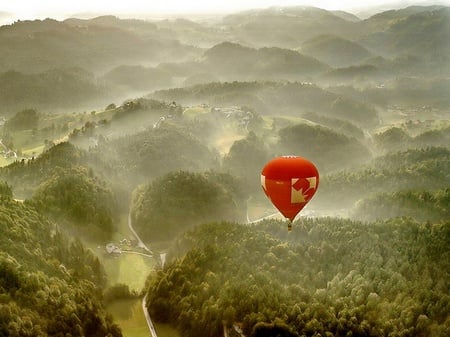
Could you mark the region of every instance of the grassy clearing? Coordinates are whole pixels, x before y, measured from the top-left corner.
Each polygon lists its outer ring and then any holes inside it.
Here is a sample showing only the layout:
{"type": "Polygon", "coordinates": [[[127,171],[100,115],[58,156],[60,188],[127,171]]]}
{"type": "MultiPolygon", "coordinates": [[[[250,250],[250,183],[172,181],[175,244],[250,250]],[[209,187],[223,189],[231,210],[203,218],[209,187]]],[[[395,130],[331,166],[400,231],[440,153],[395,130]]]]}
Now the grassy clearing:
{"type": "Polygon", "coordinates": [[[138,337],[149,336],[149,330],[142,309],[142,304],[141,299],[129,299],[125,300],[117,300],[112,302],[108,304],[107,310],[113,317],[115,322],[121,327],[122,331],[124,337],[138,337]]]}
{"type": "Polygon", "coordinates": [[[224,155],[228,153],[231,147],[235,141],[239,140],[244,138],[244,135],[237,133],[228,133],[218,136],[214,141],[214,147],[219,151],[221,155],[224,155]]]}
{"type": "MultiPolygon", "coordinates": [[[[141,337],[150,335],[148,327],[142,309],[142,299],[128,299],[126,300],[117,300],[108,304],[107,311],[113,316],[114,320],[121,328],[124,337],[141,337]]],[[[181,337],[180,333],[168,324],[158,324],[153,321],[158,337],[181,337]]]]}
{"type": "Polygon", "coordinates": [[[153,258],[131,254],[123,253],[117,257],[104,257],[103,262],[110,284],[122,283],[128,285],[131,290],[141,291],[143,288],[148,275],[154,267],[155,262],[153,258]]]}
{"type": "Polygon", "coordinates": [[[37,156],[41,154],[44,150],[45,146],[44,144],[40,144],[40,145],[22,150],[22,152],[24,155],[31,156],[37,156]]]}
{"type": "Polygon", "coordinates": [[[16,160],[13,158],[5,158],[2,154],[0,157],[0,167],[3,167],[8,165],[14,162],[16,160]]]}

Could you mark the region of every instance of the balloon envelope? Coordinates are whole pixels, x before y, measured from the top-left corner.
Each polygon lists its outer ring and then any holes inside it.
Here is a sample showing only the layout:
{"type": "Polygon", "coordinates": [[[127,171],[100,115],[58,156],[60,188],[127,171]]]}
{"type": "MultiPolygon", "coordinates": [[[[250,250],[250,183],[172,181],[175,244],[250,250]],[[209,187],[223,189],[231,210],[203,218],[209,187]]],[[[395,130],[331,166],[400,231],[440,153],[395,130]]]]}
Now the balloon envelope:
{"type": "Polygon", "coordinates": [[[311,162],[304,158],[296,156],[282,156],[270,160],[264,167],[261,173],[261,184],[265,193],[279,211],[292,222],[296,216],[306,205],[316,192],[319,182],[319,174],[317,168],[311,162]]]}

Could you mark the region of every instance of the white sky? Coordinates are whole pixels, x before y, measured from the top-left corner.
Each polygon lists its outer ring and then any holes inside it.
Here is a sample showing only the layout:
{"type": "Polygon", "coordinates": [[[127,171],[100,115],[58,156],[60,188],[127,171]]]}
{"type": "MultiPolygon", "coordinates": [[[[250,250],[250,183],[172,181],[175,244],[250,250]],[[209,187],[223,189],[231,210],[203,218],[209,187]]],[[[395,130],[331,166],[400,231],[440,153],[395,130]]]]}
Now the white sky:
{"type": "Polygon", "coordinates": [[[393,8],[405,7],[412,4],[419,4],[424,5],[439,4],[450,5],[450,0],[337,0],[231,0],[0,0],[0,12],[12,13],[15,19],[40,19],[48,17],[62,19],[79,13],[112,14],[120,16],[128,16],[134,14],[141,16],[145,14],[192,14],[225,13],[254,8],[264,8],[272,6],[284,6],[307,5],[331,10],[340,9],[354,12],[373,6],[387,5],[393,8]]]}

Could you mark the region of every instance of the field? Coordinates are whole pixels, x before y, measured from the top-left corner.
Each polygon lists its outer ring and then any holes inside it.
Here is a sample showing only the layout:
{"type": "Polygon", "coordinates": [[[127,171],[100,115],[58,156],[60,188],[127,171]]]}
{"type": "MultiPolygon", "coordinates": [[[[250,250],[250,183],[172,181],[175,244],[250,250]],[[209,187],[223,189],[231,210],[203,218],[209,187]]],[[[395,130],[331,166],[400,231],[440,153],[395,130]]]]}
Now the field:
{"type": "MultiPolygon", "coordinates": [[[[140,337],[149,336],[149,331],[142,309],[142,304],[141,299],[132,299],[130,300],[118,300],[110,304],[107,309],[122,329],[123,335],[125,337],[140,337]]],[[[180,334],[173,328],[166,324],[154,324],[158,337],[180,337],[180,334]]]]}
{"type": "Polygon", "coordinates": [[[111,314],[122,329],[123,335],[125,337],[138,337],[149,336],[149,330],[142,310],[142,306],[141,299],[131,299],[127,300],[118,300],[113,302],[109,304],[107,308],[109,313],[111,314]]]}
{"type": "Polygon", "coordinates": [[[145,282],[147,276],[154,266],[154,259],[144,256],[126,253],[122,253],[120,256],[114,257],[107,257],[103,259],[103,261],[110,284],[114,284],[119,283],[128,285],[130,289],[140,292],[144,286],[145,282]]]}

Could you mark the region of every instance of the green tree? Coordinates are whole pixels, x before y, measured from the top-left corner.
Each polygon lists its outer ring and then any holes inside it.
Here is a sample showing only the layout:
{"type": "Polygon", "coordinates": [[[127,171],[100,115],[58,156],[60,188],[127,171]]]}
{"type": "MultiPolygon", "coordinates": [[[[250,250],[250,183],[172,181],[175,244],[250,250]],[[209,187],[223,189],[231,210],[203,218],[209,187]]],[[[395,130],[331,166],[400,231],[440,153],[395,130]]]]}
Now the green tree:
{"type": "Polygon", "coordinates": [[[13,193],[11,188],[8,184],[7,182],[1,181],[0,182],[0,197],[5,198],[11,198],[13,197],[13,193]]]}

